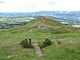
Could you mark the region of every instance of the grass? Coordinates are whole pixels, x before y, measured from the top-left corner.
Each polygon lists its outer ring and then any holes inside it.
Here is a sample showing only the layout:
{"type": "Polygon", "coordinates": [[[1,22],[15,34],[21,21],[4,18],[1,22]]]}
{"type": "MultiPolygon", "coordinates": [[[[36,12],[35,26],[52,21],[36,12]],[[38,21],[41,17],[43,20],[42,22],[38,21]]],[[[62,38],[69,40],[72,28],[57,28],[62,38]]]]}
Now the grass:
{"type": "MultiPolygon", "coordinates": [[[[76,42],[76,41],[80,41],[79,38],[80,40],[80,32],[75,32],[71,30],[69,30],[73,32],[69,32],[65,33],[67,32],[62,33],[64,32],[60,33],[51,33],[55,30],[50,30],[50,32],[48,32],[38,31],[37,28],[31,27],[32,28],[28,28],[28,26],[32,26],[31,24],[34,24],[35,22],[33,20],[29,25],[22,26],[20,27],[12,28],[8,30],[1,30],[0,33],[0,60],[80,60],[80,43],[66,43],[71,41],[72,41],[72,40],[76,42]],[[27,37],[32,39],[32,42],[37,41],[41,44],[42,44],[46,36],[47,37],[52,41],[53,41],[53,44],[49,46],[42,49],[42,50],[44,54],[43,58],[42,56],[41,58],[36,56],[34,49],[25,49],[21,46],[19,44],[20,42],[26,38],[27,38],[27,37]],[[62,43],[59,45],[55,43],[57,40],[62,40],[66,42],[64,43],[62,43]],[[33,22],[34,22],[34,23],[31,23],[33,22]],[[31,29],[31,33],[30,31],[31,29]]],[[[65,31],[63,30],[65,29],[61,30],[61,31],[65,31]]],[[[45,25],[44,23],[43,25],[45,25]]]]}
{"type": "Polygon", "coordinates": [[[79,60],[80,58],[79,59],[80,55],[80,50],[79,46],[80,48],[79,44],[69,44],[65,43],[67,44],[62,44],[59,46],[53,43],[53,45],[47,47],[42,49],[44,53],[44,56],[40,58],[37,57],[34,52],[34,49],[30,49],[28,52],[26,48],[26,50],[19,45],[19,44],[23,39],[27,37],[31,37],[32,39],[32,41],[36,41],[36,40],[41,43],[43,42],[45,36],[46,38],[48,36],[49,39],[53,41],[61,39],[66,40],[79,40],[80,39],[79,35],[80,37],[80,33],[73,33],[59,34],[44,33],[38,33],[40,32],[34,33],[35,32],[28,34],[30,33],[26,33],[27,31],[22,32],[20,31],[16,33],[10,33],[10,31],[6,32],[5,31],[1,33],[0,36],[0,59],[3,60],[24,60],[22,59],[27,60],[25,59],[32,60],[54,60],[52,59],[57,60],[79,60]]]}

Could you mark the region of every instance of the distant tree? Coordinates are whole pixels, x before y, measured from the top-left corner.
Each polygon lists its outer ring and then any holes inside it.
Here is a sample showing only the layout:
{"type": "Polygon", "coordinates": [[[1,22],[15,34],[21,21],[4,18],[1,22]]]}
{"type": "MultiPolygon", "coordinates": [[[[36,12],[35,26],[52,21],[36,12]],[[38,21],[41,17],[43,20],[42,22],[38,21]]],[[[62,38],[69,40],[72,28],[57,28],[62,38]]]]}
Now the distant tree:
{"type": "Polygon", "coordinates": [[[2,29],[6,29],[4,28],[6,27],[4,23],[1,25],[2,29]]]}
{"type": "Polygon", "coordinates": [[[14,27],[13,26],[13,24],[9,24],[10,28],[14,27]]]}

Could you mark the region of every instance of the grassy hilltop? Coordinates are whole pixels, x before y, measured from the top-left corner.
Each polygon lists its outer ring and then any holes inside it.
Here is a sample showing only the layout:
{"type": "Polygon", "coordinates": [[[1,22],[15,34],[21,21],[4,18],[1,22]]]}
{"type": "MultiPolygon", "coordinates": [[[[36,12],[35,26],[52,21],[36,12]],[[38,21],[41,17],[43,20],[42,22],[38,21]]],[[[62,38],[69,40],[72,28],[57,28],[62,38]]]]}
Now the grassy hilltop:
{"type": "Polygon", "coordinates": [[[13,28],[6,30],[1,30],[0,33],[0,60],[79,60],[80,58],[80,32],[76,32],[74,29],[74,28],[66,26],[59,22],[54,19],[53,19],[46,17],[40,17],[38,18],[37,18],[33,20],[32,20],[28,23],[26,25],[14,28],[13,28]],[[42,44],[42,41],[43,43],[45,37],[48,37],[52,42],[53,40],[53,44],[50,46],[46,47],[42,49],[44,54],[44,56],[40,58],[36,56],[35,52],[34,54],[34,49],[25,49],[19,45],[20,42],[26,38],[28,38],[28,37],[32,39],[32,42],[37,41],[41,44],[42,44]],[[63,42],[59,45],[55,42],[59,41],[63,42]]]}

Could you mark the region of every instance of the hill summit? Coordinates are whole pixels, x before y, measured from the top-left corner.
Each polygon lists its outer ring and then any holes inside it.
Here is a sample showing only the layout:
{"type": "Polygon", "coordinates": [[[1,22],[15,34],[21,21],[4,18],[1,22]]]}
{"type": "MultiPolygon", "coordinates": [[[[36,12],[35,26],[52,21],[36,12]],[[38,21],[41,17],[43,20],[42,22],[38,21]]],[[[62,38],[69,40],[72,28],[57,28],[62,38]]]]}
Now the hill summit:
{"type": "Polygon", "coordinates": [[[66,33],[72,31],[68,28],[66,27],[68,26],[64,25],[55,19],[53,19],[45,16],[43,17],[39,17],[31,21],[27,24],[27,28],[28,27],[34,31],[46,32],[57,33],[66,33]]]}

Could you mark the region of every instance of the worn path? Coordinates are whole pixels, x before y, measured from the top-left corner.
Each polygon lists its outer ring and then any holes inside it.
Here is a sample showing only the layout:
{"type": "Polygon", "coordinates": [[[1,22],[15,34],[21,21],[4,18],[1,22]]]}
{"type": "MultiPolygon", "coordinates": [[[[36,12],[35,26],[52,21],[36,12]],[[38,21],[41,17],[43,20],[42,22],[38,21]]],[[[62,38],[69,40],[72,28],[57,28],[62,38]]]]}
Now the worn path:
{"type": "Polygon", "coordinates": [[[43,56],[42,50],[40,48],[39,44],[36,42],[34,42],[33,45],[34,46],[36,55],[39,57],[43,56]]]}

